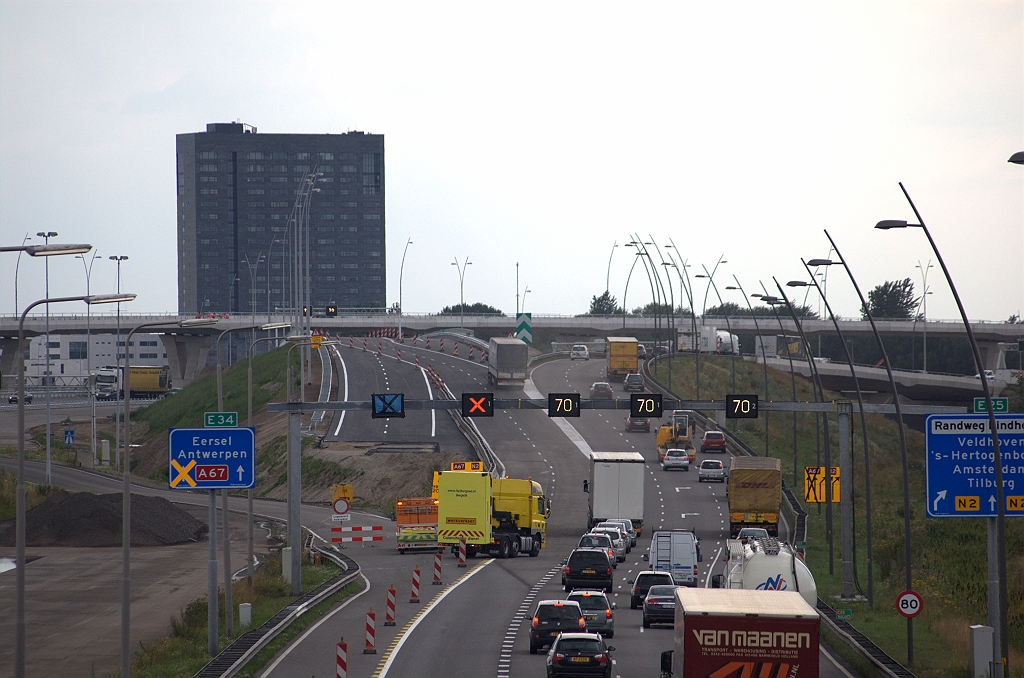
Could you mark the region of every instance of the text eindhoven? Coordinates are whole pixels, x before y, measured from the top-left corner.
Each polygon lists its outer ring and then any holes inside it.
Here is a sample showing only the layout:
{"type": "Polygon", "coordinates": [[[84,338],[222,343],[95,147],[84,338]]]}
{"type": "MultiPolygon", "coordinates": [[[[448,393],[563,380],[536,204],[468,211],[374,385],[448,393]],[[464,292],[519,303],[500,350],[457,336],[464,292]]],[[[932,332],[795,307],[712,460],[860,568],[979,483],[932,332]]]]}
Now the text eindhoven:
{"type": "MultiPolygon", "coordinates": [[[[981,433],[989,432],[989,420],[937,419],[932,419],[932,433],[976,432],[981,433]]],[[[996,423],[999,432],[1024,432],[1024,420],[1018,419],[998,419],[996,423]]]]}

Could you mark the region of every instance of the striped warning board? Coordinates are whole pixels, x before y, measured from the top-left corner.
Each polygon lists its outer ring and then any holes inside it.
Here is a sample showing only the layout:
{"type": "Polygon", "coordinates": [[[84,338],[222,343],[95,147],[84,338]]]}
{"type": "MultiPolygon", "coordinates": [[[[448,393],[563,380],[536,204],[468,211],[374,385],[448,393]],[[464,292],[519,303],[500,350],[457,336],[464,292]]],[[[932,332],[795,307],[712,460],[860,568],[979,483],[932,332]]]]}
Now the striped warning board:
{"type": "Polygon", "coordinates": [[[485,534],[482,530],[468,530],[455,529],[451,530],[438,530],[438,536],[445,539],[450,539],[459,540],[464,539],[468,541],[484,539],[485,534]]]}
{"type": "Polygon", "coordinates": [[[383,532],[383,526],[378,525],[376,526],[357,526],[335,527],[331,528],[332,533],[369,533],[364,536],[332,536],[332,543],[375,541],[383,541],[383,534],[373,534],[383,532]]]}

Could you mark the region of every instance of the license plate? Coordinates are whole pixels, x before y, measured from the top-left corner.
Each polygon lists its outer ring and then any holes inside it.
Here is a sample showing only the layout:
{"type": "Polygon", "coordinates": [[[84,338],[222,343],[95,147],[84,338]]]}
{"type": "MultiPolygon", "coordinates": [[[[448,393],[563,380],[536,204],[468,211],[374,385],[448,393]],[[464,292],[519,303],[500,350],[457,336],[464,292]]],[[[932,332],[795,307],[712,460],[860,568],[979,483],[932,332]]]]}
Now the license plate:
{"type": "Polygon", "coordinates": [[[589,620],[593,620],[597,619],[597,615],[584,615],[585,619],[589,620]]]}
{"type": "Polygon", "coordinates": [[[583,572],[583,574],[596,574],[596,570],[592,569],[584,569],[583,572]]]}
{"type": "Polygon", "coordinates": [[[590,660],[589,657],[583,656],[575,656],[570,659],[574,663],[589,663],[590,660]]]}

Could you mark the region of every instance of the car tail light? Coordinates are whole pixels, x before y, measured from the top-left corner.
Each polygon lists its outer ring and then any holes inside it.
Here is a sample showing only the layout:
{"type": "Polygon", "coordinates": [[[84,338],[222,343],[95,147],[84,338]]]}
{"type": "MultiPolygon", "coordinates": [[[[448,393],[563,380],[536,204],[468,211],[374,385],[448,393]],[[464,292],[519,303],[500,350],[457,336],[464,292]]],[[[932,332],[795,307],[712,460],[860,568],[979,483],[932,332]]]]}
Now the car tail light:
{"type": "Polygon", "coordinates": [[[614,557],[614,551],[609,549],[608,554],[610,557],[614,557]]]}
{"type": "Polygon", "coordinates": [[[698,575],[698,567],[699,566],[695,565],[693,567],[693,573],[694,575],[698,575]]]}
{"type": "Polygon", "coordinates": [[[608,657],[606,653],[600,653],[595,655],[594,659],[598,662],[603,664],[608,662],[608,657]]]}
{"type": "Polygon", "coordinates": [[[532,620],[531,627],[536,629],[539,624],[539,620],[538,617],[534,616],[532,620]]]}
{"type": "Polygon", "coordinates": [[[561,660],[565,658],[565,655],[561,653],[555,653],[553,657],[557,660],[561,660]]]}
{"type": "Polygon", "coordinates": [[[570,571],[570,567],[567,565],[563,567],[563,572],[565,575],[569,575],[570,571]]]}
{"type": "Polygon", "coordinates": [[[578,627],[582,629],[585,629],[586,625],[584,617],[580,617],[578,620],[578,627]]]}
{"type": "Polygon", "coordinates": [[[635,585],[633,588],[633,593],[637,594],[641,593],[641,590],[639,585],[635,585]]]}
{"type": "Polygon", "coordinates": [[[612,613],[611,609],[606,609],[606,619],[611,619],[612,617],[612,613]]]}
{"type": "Polygon", "coordinates": [[[608,567],[606,573],[609,577],[611,576],[612,572],[612,568],[610,567],[608,567]]]}

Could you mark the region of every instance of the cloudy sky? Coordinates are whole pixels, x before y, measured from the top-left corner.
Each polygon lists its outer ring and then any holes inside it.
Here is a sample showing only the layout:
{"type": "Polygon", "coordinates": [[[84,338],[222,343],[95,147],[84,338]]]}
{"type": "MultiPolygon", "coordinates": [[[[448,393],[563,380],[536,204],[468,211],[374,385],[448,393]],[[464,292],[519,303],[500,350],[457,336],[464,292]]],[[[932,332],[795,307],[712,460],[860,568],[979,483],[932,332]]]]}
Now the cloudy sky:
{"type": "MultiPolygon", "coordinates": [[[[921,287],[918,263],[932,256],[920,229],[881,232],[871,228],[879,219],[915,219],[897,184],[904,181],[942,250],[972,318],[1001,320],[1024,309],[1024,169],[1005,161],[1024,146],[1024,62],[1022,2],[469,2],[58,2],[1,0],[0,10],[0,244],[15,245],[40,230],[57,231],[62,242],[91,242],[99,253],[91,280],[94,293],[115,289],[113,255],[126,255],[121,288],[139,293],[134,311],[176,311],[175,134],[205,130],[206,122],[242,120],[267,133],[337,133],[352,129],[385,134],[388,303],[396,302],[402,246],[412,238],[404,273],[403,305],[408,312],[430,312],[459,301],[458,277],[452,259],[470,257],[465,301],[481,301],[511,312],[516,306],[516,261],[527,312],[583,313],[592,295],[603,293],[611,249],[610,289],[621,301],[634,252],[623,246],[635,232],[663,246],[673,241],[695,272],[725,256],[715,279],[724,295],[734,273],[749,291],[762,282],[807,277],[798,259],[828,256],[827,227],[864,287],[910,276],[921,287]]],[[[80,259],[51,262],[51,295],[84,293],[85,275],[80,259]]],[[[928,316],[953,319],[957,312],[938,268],[931,269],[928,316]]],[[[20,306],[43,295],[43,262],[21,260],[20,306]]],[[[0,262],[0,312],[14,312],[14,256],[0,262]]],[[[844,316],[858,310],[852,292],[839,276],[830,276],[829,296],[844,316]]],[[[626,302],[631,308],[651,300],[650,288],[637,267],[626,302]]],[[[703,304],[704,284],[697,280],[697,308],[703,304]]]]}

